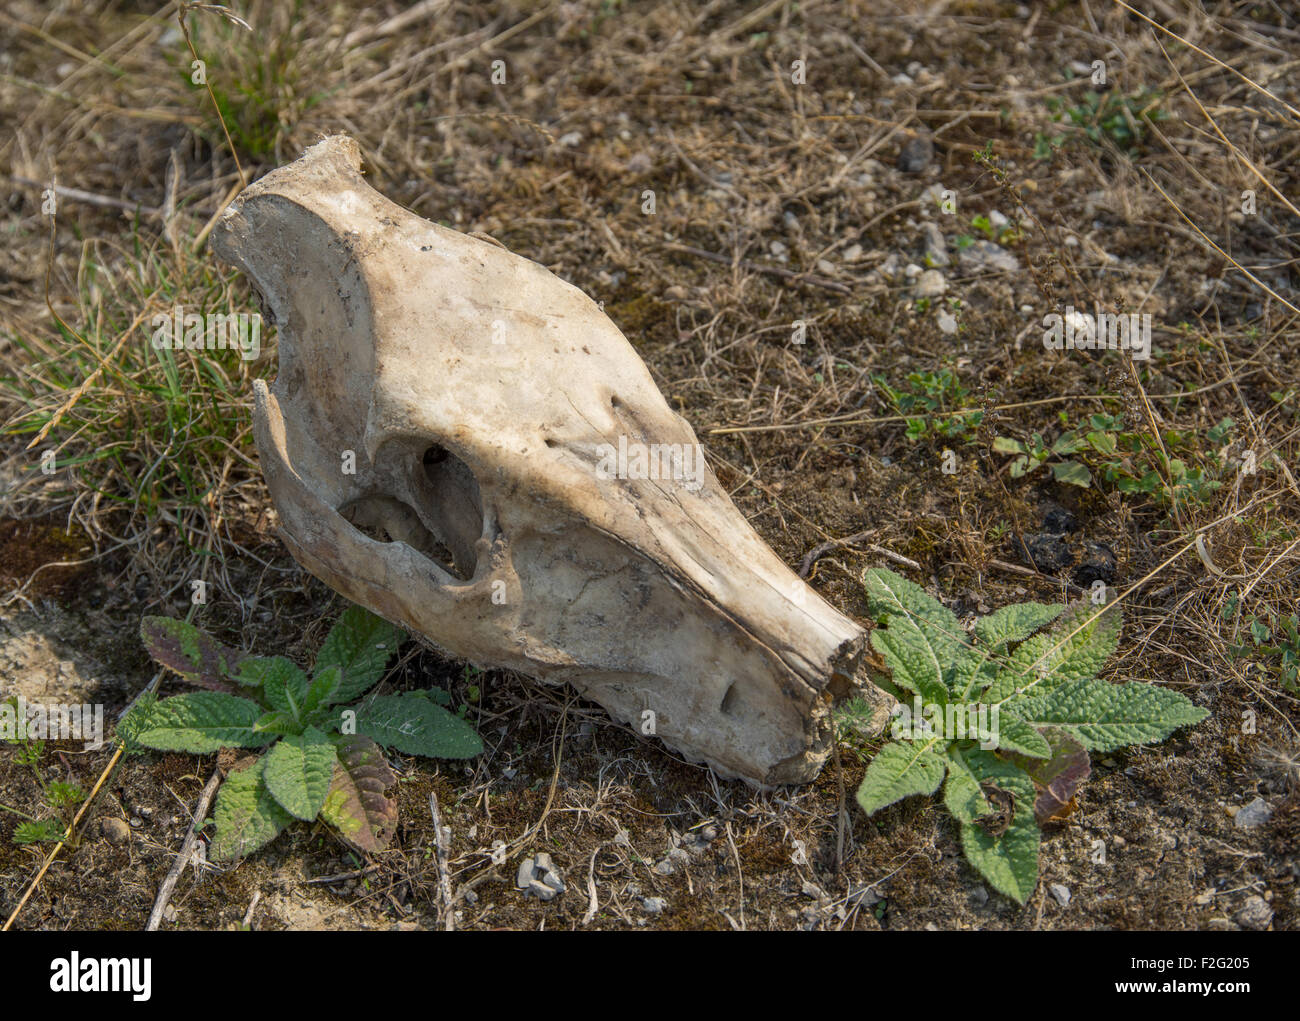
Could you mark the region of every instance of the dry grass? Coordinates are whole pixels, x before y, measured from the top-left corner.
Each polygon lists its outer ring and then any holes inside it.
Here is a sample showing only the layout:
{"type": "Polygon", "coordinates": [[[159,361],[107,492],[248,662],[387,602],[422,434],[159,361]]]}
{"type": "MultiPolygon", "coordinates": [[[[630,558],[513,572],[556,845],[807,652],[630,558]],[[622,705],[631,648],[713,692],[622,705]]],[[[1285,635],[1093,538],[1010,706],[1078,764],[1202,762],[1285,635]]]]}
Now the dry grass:
{"type": "MultiPolygon", "coordinates": [[[[0,263],[1,514],[74,523],[105,580],[84,597],[129,633],[142,612],[172,612],[195,576],[218,585],[206,623],[243,647],[315,646],[331,596],[301,575],[274,541],[248,429],[250,378],[274,374],[273,338],[258,361],[180,351],[171,367],[151,354],[141,322],[177,303],[213,311],[248,309],[256,299],[202,245],[212,221],[239,186],[332,131],[356,136],[375,187],[427,218],[494,236],[600,299],[706,444],[719,476],[761,533],[793,565],[821,543],[859,535],[817,559],[811,580],[846,613],[865,616],[857,575],[868,564],[918,563],[910,574],[962,611],[1066,593],[1069,579],[1030,571],[1018,551],[1052,504],[1069,508],[1086,538],[1114,550],[1127,627],[1113,675],[1176,685],[1214,713],[1195,733],[1100,768],[1079,815],[1046,843],[1043,877],[1076,887],[1068,913],[1038,894],[1025,911],[966,903],[973,877],[932,807],[909,804],[868,823],[837,808],[863,768],[853,755],[806,790],[759,794],[724,784],[613,728],[599,715],[517,678],[495,677],[475,711],[491,749],[469,776],[409,766],[403,839],[368,890],[331,883],[324,924],[373,924],[432,913],[431,786],[453,828],[454,883],[501,892],[461,906],[463,926],[538,925],[543,909],[511,899],[512,865],[494,870],[484,849],[550,847],[578,892],[550,910],[548,925],[643,925],[636,887],[673,905],[650,925],[1111,925],[1131,927],[1211,925],[1249,892],[1272,891],[1277,928],[1300,924],[1284,830],[1298,815],[1288,807],[1265,834],[1235,833],[1222,808],[1262,793],[1295,802],[1298,705],[1271,663],[1232,655],[1254,618],[1294,613],[1300,561],[1300,374],[1296,373],[1300,28],[1272,4],[1151,2],[1147,20],[1104,0],[1059,5],[992,3],[419,3],[404,24],[399,6],[253,2],[239,12],[251,31],[208,9],[186,19],[212,91],[194,86],[174,4],[148,18],[104,3],[68,14],[17,0],[0,7],[0,168],[13,180],[0,263]],[[1100,479],[1088,490],[1011,476],[993,438],[1048,436],[1104,412],[1134,441],[1130,469],[1155,472],[1156,493],[1128,492],[1100,479]],[[1154,316],[1154,357],[1044,351],[1038,342],[1045,313],[1093,306],[1154,316]],[[947,368],[968,392],[943,412],[983,412],[971,429],[913,440],[885,387],[947,368]],[[996,209],[1014,222],[1018,273],[971,269],[954,247],[996,209]],[[948,235],[947,294],[925,303],[889,264],[922,263],[924,221],[948,235]],[[718,830],[693,867],[667,880],[648,869],[686,832],[718,830]],[[1183,500],[1160,499],[1178,458],[1221,485],[1183,500]],[[1128,842],[1105,883],[1078,865],[1093,838],[1128,842]],[[918,132],[933,139],[934,157],[918,174],[897,169],[898,154],[918,132]],[[41,188],[62,187],[49,265],[51,217],[41,215],[41,188]],[[1091,102],[1086,68],[1105,59],[1109,85],[1091,102]],[[889,892],[884,909],[848,897],[866,883],[889,892]],[[923,194],[932,184],[955,193],[954,217],[923,194]],[[1226,417],[1236,424],[1223,445],[1206,437],[1226,417]],[[807,85],[791,83],[792,61],[807,61],[807,85]],[[505,61],[507,84],[489,82],[491,61],[505,61]],[[939,469],[945,448],[958,455],[956,475],[939,469]],[[807,343],[791,344],[793,321],[807,323],[807,343]],[[1179,851],[1144,851],[1172,833],[1179,851]],[[588,881],[602,906],[587,917],[588,881]],[[51,449],[59,471],[38,471],[51,449]]],[[[191,925],[239,920],[253,890],[300,890],[303,875],[347,872],[335,843],[283,838],[276,857],[193,889],[191,925]]],[[[12,580],[0,606],[35,611],[54,572],[12,580]]],[[[443,674],[463,698],[459,669],[421,653],[398,684],[443,674]]],[[[139,862],[140,901],[166,868],[166,839],[139,862]]],[[[5,899],[31,874],[0,853],[5,899]]],[[[67,923],[47,902],[25,925],[67,923]]]]}

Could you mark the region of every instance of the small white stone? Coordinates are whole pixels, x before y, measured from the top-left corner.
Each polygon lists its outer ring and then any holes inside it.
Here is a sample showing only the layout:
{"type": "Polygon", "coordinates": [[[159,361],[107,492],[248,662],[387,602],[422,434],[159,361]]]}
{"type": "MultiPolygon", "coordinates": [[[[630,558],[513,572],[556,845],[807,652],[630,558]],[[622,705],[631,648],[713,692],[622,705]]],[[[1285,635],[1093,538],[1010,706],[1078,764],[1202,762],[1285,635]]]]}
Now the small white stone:
{"type": "Polygon", "coordinates": [[[939,270],[929,269],[921,273],[914,286],[914,295],[919,298],[934,298],[943,295],[947,289],[947,280],[939,270]]]}
{"type": "Polygon", "coordinates": [[[1239,828],[1254,828],[1266,824],[1272,816],[1272,810],[1263,799],[1258,797],[1239,810],[1234,817],[1234,825],[1239,828]]]}

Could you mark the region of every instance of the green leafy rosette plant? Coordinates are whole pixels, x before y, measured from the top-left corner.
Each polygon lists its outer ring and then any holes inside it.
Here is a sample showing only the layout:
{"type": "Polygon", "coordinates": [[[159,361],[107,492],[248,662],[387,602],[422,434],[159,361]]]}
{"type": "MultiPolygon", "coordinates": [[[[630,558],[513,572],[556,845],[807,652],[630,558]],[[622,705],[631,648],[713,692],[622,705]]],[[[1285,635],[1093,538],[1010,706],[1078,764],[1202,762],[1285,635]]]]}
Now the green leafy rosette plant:
{"type": "Polygon", "coordinates": [[[871,643],[889,672],[875,681],[908,706],[912,722],[872,759],[856,797],[868,816],[910,795],[931,795],[943,787],[943,804],[958,822],[965,857],[995,888],[1023,905],[1037,884],[1040,825],[1064,807],[1090,773],[1089,753],[1163,740],[1179,727],[1199,722],[1208,714],[1180,693],[1145,683],[1112,683],[1096,676],[1116,649],[1121,627],[1120,608],[1083,601],[1066,606],[1030,602],[1008,606],[977,620],[968,634],[954,614],[918,586],[886,569],[870,569],[863,575],[871,614],[881,625],[871,632],[871,643]],[[997,725],[978,734],[963,723],[981,716],[997,725]]]}
{"type": "Polygon", "coordinates": [[[219,790],[214,810],[215,831],[208,854],[214,859],[241,859],[267,844],[295,820],[327,822],[362,852],[385,849],[397,825],[397,804],[384,793],[396,780],[382,750],[454,760],[481,754],[482,740],[466,722],[437,703],[447,698],[439,691],[373,696],[347,709],[380,681],[387,663],[406,635],[361,607],[351,607],[339,618],[325,640],[310,676],[287,658],[249,656],[226,647],[188,622],[162,617],[145,617],[141,629],[143,643],[156,661],[202,691],[142,701],[124,718],[117,731],[129,750],[151,749],[206,754],[225,748],[266,750],[251,766],[230,772],[219,790]]]}

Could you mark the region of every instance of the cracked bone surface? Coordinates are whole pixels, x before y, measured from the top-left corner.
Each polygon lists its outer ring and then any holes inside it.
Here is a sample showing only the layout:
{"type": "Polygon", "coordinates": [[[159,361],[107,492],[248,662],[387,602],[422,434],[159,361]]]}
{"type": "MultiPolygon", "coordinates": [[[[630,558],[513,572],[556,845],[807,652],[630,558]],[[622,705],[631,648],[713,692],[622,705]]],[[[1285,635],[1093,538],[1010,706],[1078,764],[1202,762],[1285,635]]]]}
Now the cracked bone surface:
{"type": "Polygon", "coordinates": [[[364,181],[354,141],[335,135],[246,189],[227,209],[211,237],[217,255],[249,275],[278,327],[279,372],[272,386],[255,383],[255,438],[284,541],[298,562],[343,595],[476,665],[510,668],[546,682],[568,683],[621,721],[727,776],[764,784],[807,782],[816,775],[831,748],[830,696],[850,689],[863,648],[864,632],[799,579],[756,534],[705,464],[691,427],[669,408],[635,349],[591,299],[541,266],[497,245],[430,223],[385,198],[364,181]]]}

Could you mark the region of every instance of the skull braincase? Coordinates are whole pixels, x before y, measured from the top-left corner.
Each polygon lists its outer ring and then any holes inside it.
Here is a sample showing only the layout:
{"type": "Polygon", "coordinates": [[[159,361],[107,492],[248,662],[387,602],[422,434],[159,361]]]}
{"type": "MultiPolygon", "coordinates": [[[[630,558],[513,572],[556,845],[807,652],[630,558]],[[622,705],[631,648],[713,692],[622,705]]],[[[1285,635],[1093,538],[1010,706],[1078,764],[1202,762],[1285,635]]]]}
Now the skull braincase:
{"type": "Polygon", "coordinates": [[[795,576],[750,527],[700,457],[695,433],[668,406],[633,347],[591,299],[541,266],[492,243],[432,224],[387,200],[363,181],[356,143],[336,135],[243,191],[212,233],[216,252],[251,276],[279,330],[279,371],[273,387],[255,386],[255,438],[285,542],[299,563],[347,597],[479,665],[511,668],[548,682],[567,682],[615,716],[724,774],[766,784],[810,780],[829,752],[829,695],[851,685],[862,647],[862,631],[795,576]],[[623,470],[648,447],[650,471],[623,470]]]}

